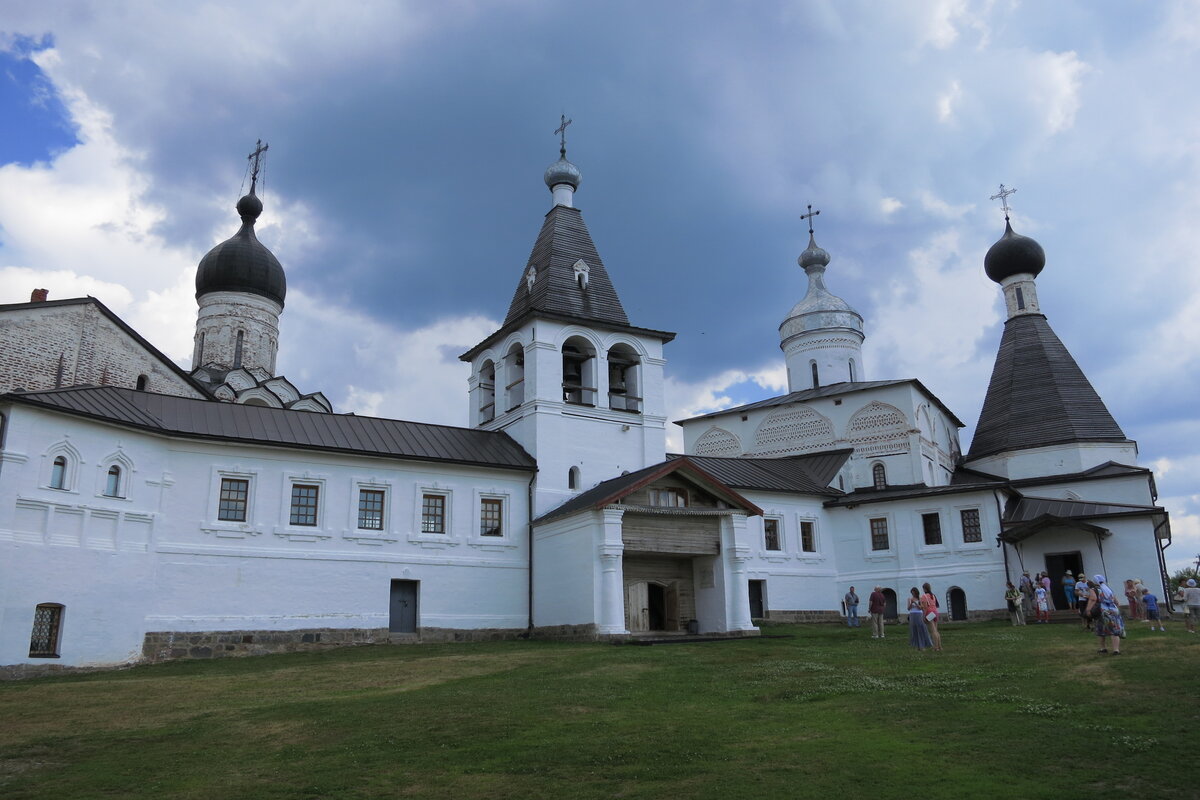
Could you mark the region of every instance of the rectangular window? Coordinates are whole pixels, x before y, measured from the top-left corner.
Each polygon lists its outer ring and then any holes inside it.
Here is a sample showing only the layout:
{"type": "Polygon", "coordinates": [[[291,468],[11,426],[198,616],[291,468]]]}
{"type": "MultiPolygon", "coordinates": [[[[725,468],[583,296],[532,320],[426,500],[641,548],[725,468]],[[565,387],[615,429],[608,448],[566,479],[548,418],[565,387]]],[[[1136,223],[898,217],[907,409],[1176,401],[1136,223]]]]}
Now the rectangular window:
{"type": "Polygon", "coordinates": [[[886,518],[870,519],[871,541],[872,551],[889,550],[889,542],[886,518]]]}
{"type": "Polygon", "coordinates": [[[30,646],[29,657],[52,658],[58,657],[59,634],[61,625],[62,606],[55,604],[43,604],[36,607],[30,646]]]}
{"type": "Polygon", "coordinates": [[[245,522],[247,517],[249,479],[223,478],[221,484],[218,513],[218,519],[225,521],[245,522]]]}
{"type": "Polygon", "coordinates": [[[499,537],[503,535],[502,525],[503,509],[503,500],[494,498],[485,498],[481,500],[480,513],[480,536],[499,537]]]}
{"type": "Polygon", "coordinates": [[[801,548],[803,552],[816,552],[815,541],[815,527],[813,522],[809,521],[801,521],[800,525],[801,533],[801,548]]]}
{"type": "Polygon", "coordinates": [[[978,509],[964,509],[960,511],[961,517],[963,536],[964,543],[976,543],[982,541],[982,535],[979,511],[978,509]]]}
{"type": "Polygon", "coordinates": [[[778,551],[782,549],[780,540],[779,519],[764,518],[764,546],[767,551],[778,551]]]}
{"type": "Polygon", "coordinates": [[[360,489],[358,509],[358,528],[366,530],[383,530],[384,524],[384,503],[385,495],[383,490],[360,489]]]}
{"type": "Polygon", "coordinates": [[[319,486],[307,484],[293,484],[291,493],[290,524],[300,526],[317,526],[319,486]]]}
{"type": "Polygon", "coordinates": [[[678,488],[660,488],[649,490],[650,506],[667,507],[687,507],[688,503],[686,490],[678,488]]]}
{"type": "Polygon", "coordinates": [[[942,544],[942,535],[940,525],[940,515],[936,513],[928,513],[922,515],[922,521],[924,533],[925,546],[933,546],[942,544]]]}
{"type": "Polygon", "coordinates": [[[422,497],[422,532],[442,534],[446,533],[445,524],[445,495],[425,494],[422,497]]]}

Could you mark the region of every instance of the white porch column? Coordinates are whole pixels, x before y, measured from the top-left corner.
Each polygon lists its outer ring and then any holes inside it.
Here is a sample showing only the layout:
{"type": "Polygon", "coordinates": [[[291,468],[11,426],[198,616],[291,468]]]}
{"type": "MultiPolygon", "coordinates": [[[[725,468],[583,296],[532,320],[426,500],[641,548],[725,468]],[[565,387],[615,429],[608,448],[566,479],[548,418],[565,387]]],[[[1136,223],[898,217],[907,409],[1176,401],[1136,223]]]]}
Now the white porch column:
{"type": "Polygon", "coordinates": [[[727,630],[755,630],[750,611],[746,563],[752,553],[746,528],[746,514],[736,512],[730,516],[722,519],[722,554],[726,572],[725,591],[727,630]]]}
{"type": "Polygon", "coordinates": [[[624,606],[622,520],[624,511],[616,509],[603,509],[602,514],[601,540],[598,549],[602,574],[601,575],[600,598],[597,629],[599,634],[626,634],[624,606]]]}

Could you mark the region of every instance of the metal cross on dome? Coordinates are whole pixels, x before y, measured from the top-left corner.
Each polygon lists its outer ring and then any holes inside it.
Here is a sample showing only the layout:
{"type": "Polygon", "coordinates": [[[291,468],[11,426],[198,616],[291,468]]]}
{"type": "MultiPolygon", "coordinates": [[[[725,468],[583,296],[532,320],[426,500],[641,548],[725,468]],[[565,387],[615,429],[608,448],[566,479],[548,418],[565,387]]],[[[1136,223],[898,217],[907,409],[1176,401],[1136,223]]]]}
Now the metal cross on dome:
{"type": "Polygon", "coordinates": [[[256,143],[256,149],[247,157],[251,164],[251,184],[250,193],[254,195],[256,184],[260,170],[260,162],[262,157],[269,148],[269,145],[264,144],[259,138],[256,143]]]}
{"type": "Polygon", "coordinates": [[[809,213],[800,215],[800,219],[803,221],[807,220],[809,228],[810,236],[812,236],[814,232],[812,218],[820,214],[820,210],[814,211],[812,206],[810,203],[807,207],[809,213]]]}
{"type": "Polygon", "coordinates": [[[1004,184],[1000,184],[998,192],[990,197],[989,200],[1001,199],[1002,203],[1002,210],[1004,211],[1005,219],[1008,220],[1011,209],[1007,202],[1007,197],[1016,192],[1017,188],[1006,188],[1004,184]]]}
{"type": "Polygon", "coordinates": [[[573,119],[567,119],[564,114],[560,116],[560,125],[554,132],[555,134],[560,135],[560,153],[564,155],[566,150],[565,145],[565,133],[568,126],[573,123],[573,119]]]}

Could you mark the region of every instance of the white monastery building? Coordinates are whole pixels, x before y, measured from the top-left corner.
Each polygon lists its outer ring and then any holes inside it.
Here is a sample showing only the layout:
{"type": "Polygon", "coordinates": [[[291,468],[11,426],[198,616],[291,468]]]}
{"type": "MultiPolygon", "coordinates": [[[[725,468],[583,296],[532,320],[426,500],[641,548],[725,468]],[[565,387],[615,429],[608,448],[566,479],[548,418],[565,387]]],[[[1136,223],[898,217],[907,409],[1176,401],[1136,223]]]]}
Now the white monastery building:
{"type": "Polygon", "coordinates": [[[236,205],[242,228],[203,257],[196,272],[197,317],[192,368],[183,371],[93,297],[52,301],[39,289],[27,303],[0,306],[0,665],[15,673],[49,665],[92,666],[255,653],[362,642],[457,640],[533,635],[590,638],[677,633],[756,635],[756,620],[838,620],[847,587],[884,586],[892,608],[914,583],[930,580],[952,619],[992,616],[1003,607],[1005,581],[1039,570],[1058,577],[1066,571],[1141,576],[1161,597],[1170,527],[1149,470],[1043,315],[1035,284],[1046,258],[1040,244],[1007,228],[987,254],[984,269],[1003,290],[1009,314],[973,442],[961,452],[958,417],[915,378],[872,379],[862,356],[865,320],[825,284],[830,255],[811,238],[800,258],[809,289],[778,326],[790,387],[785,395],[682,421],[685,455],[666,454],[665,347],[675,334],[631,324],[574,200],[581,178],[564,147],[544,176],[553,198],[500,328],[460,357],[469,365],[469,428],[337,414],[321,392],[304,393],[274,370],[287,282],[280,262],[254,235],[263,206],[252,188],[236,205]]]}

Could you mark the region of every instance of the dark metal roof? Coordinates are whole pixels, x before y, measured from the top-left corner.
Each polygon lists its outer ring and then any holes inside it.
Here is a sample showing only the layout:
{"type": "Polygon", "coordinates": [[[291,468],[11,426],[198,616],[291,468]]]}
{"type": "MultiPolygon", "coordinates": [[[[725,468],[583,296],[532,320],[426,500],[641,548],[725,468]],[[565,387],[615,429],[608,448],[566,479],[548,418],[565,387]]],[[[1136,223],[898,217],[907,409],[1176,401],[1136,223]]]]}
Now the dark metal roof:
{"type": "Polygon", "coordinates": [[[253,193],[242,198],[237,205],[242,221],[240,229],[229,239],[216,245],[199,261],[195,281],[197,299],[208,293],[223,291],[250,293],[268,298],[283,306],[286,294],[286,276],[280,263],[273,253],[257,239],[254,230],[255,222],[262,209],[262,203],[253,193]]]}
{"type": "Polygon", "coordinates": [[[9,304],[0,304],[0,313],[12,310],[21,310],[78,305],[93,305],[107,318],[153,357],[160,361],[163,365],[205,398],[211,395],[210,390],[159,350],[94,296],[9,304]]]}
{"type": "Polygon", "coordinates": [[[582,320],[628,327],[629,321],[578,209],[556,204],[547,214],[528,261],[521,275],[505,320],[505,325],[532,312],[548,312],[582,320]],[[574,265],[581,258],[588,266],[587,289],[582,289],[576,279],[574,265]],[[532,291],[528,289],[525,274],[530,265],[537,269],[532,291]]]}
{"type": "Polygon", "coordinates": [[[1133,515],[1149,515],[1166,513],[1164,508],[1154,506],[1114,503],[1100,503],[1091,501],[1024,496],[1017,498],[1012,498],[1006,503],[1004,521],[1005,525],[1024,523],[1046,516],[1067,519],[1091,519],[1105,517],[1133,515]]]}
{"type": "Polygon", "coordinates": [[[842,382],[816,388],[803,390],[682,420],[676,420],[676,424],[705,419],[729,414],[804,402],[815,399],[837,396],[904,384],[913,384],[928,397],[959,427],[965,427],[963,423],[931,392],[918,379],[900,379],[896,380],[842,382]]]}
{"type": "Polygon", "coordinates": [[[956,494],[1007,487],[1007,483],[1001,480],[972,483],[963,482],[940,486],[928,486],[924,484],[914,484],[894,486],[878,490],[871,488],[858,489],[826,503],[827,506],[843,506],[852,507],[860,504],[956,494]]]}
{"type": "Polygon", "coordinates": [[[851,448],[793,457],[775,458],[736,458],[687,456],[685,457],[728,486],[740,489],[838,496],[842,494],[840,490],[830,487],[829,483],[852,453],[851,448]]]}
{"type": "Polygon", "coordinates": [[[368,455],[389,458],[458,463],[509,469],[535,470],[536,461],[505,433],[361,416],[321,413],[191,399],[111,387],[88,387],[64,390],[5,394],[1,399],[74,414],[166,435],[368,455]]]}
{"type": "Polygon", "coordinates": [[[1112,535],[1111,531],[1105,528],[1074,519],[1056,517],[1052,515],[1044,515],[1031,521],[1003,530],[999,538],[1008,543],[1015,544],[1025,540],[1044,530],[1051,529],[1069,528],[1092,534],[1098,537],[1108,537],[1112,535]]]}
{"type": "MultiPolygon", "coordinates": [[[[536,520],[535,525],[585,510],[603,508],[653,482],[673,473],[683,473],[715,495],[735,507],[741,508],[753,515],[762,515],[761,509],[702,467],[694,463],[690,456],[679,456],[668,460],[603,482],[569,500],[536,520]]],[[[706,509],[692,509],[704,513],[711,511],[706,509]]],[[[690,509],[680,509],[684,514],[690,509]]]]}
{"type": "Polygon", "coordinates": [[[1124,442],[1128,440],[1066,348],[1054,333],[1043,314],[1026,314],[1011,318],[1006,323],[990,382],[967,460],[1002,452],[1073,442],[1124,442]]]}

